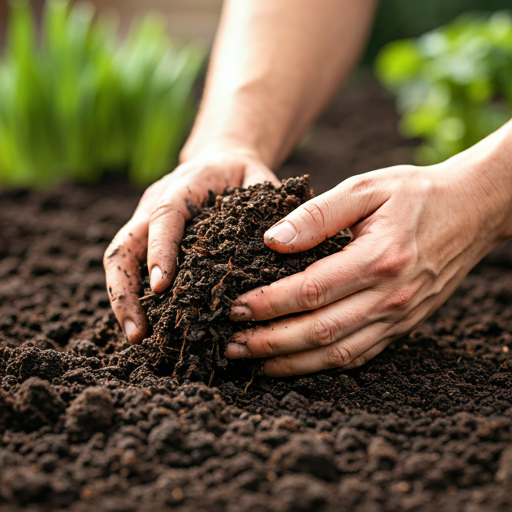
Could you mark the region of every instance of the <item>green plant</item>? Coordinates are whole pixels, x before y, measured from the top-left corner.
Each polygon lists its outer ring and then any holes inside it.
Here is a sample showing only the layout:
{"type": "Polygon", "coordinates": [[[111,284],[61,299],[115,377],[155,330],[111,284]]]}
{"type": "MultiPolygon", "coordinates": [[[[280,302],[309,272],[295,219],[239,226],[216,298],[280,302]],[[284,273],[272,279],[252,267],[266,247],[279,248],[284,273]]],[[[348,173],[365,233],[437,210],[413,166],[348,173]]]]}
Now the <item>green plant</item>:
{"type": "Polygon", "coordinates": [[[0,63],[0,186],[46,186],[64,178],[82,181],[95,181],[105,170],[127,170],[131,181],[138,185],[145,185],[157,179],[170,170],[175,163],[193,114],[193,89],[204,60],[204,51],[192,45],[178,45],[168,37],[165,25],[157,15],[150,15],[133,24],[124,42],[117,41],[115,20],[105,15],[95,16],[94,8],[88,3],[80,2],[72,6],[67,0],[48,0],[45,7],[41,39],[37,40],[34,16],[28,0],[13,0],[10,5],[10,22],[6,49],[0,63]]]}
{"type": "Polygon", "coordinates": [[[400,125],[402,133],[408,137],[420,138],[424,140],[416,152],[419,163],[437,163],[471,146],[504,124],[512,116],[512,15],[504,11],[488,16],[474,14],[461,16],[451,23],[414,40],[410,39],[393,42],[386,46],[377,57],[375,68],[378,77],[398,98],[397,106],[403,116],[400,125]]]}

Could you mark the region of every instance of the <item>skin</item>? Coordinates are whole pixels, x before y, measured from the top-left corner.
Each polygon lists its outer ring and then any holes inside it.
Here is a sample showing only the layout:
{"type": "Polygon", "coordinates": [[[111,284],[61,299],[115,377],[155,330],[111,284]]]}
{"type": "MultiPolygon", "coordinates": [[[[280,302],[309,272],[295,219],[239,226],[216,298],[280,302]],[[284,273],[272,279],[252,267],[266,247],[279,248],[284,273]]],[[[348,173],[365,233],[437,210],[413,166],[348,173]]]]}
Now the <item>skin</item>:
{"type": "MultiPolygon", "coordinates": [[[[451,295],[468,271],[503,240],[512,236],[512,124],[508,124],[474,147],[441,164],[429,167],[401,166],[375,171],[343,181],[339,186],[300,207],[266,233],[265,241],[271,249],[285,253],[307,250],[345,227],[351,229],[355,240],[343,251],[315,263],[303,272],[242,296],[235,302],[231,314],[232,320],[274,320],[269,325],[237,334],[226,347],[227,358],[270,357],[264,368],[270,377],[310,373],[333,367],[353,368],[371,359],[392,341],[417,327],[451,295]],[[280,318],[293,313],[303,313],[290,318],[280,318]]],[[[138,300],[141,285],[137,279],[140,262],[147,258],[153,292],[161,292],[171,284],[176,270],[177,250],[188,214],[187,200],[199,205],[209,189],[219,193],[226,185],[246,185],[261,180],[277,181],[270,169],[279,165],[342,82],[358,56],[376,3],[372,0],[245,0],[226,3],[212,59],[203,101],[192,133],[183,151],[181,166],[147,190],[132,218],[116,237],[105,254],[105,266],[112,307],[131,343],[139,343],[147,333],[147,321],[138,300]]]]}
{"type": "Polygon", "coordinates": [[[183,227],[189,215],[185,200],[199,205],[210,189],[218,194],[227,186],[245,186],[258,181],[279,182],[270,169],[279,165],[332,96],[354,64],[365,40],[376,0],[319,0],[227,0],[225,5],[211,59],[202,102],[191,134],[181,154],[181,165],[170,174],[152,185],[144,194],[133,216],[116,236],[106,251],[104,259],[108,289],[113,310],[131,344],[142,342],[148,331],[147,321],[139,302],[140,283],[138,279],[140,263],[147,258],[153,292],[160,292],[169,287],[175,274],[177,249],[183,233],[183,227]]]}
{"type": "Polygon", "coordinates": [[[299,375],[336,367],[349,369],[363,364],[383,350],[388,344],[416,328],[447,300],[474,265],[505,239],[512,236],[512,122],[501,130],[471,150],[440,165],[425,168],[402,166],[376,171],[346,180],[337,187],[301,206],[265,234],[265,241],[272,249],[285,253],[301,251],[312,247],[344,228],[351,228],[355,239],[344,251],[316,262],[305,271],[244,295],[236,301],[231,314],[233,320],[270,320],[294,313],[302,314],[237,334],[227,348],[227,355],[232,358],[253,357],[270,357],[263,368],[269,376],[299,375]]]}

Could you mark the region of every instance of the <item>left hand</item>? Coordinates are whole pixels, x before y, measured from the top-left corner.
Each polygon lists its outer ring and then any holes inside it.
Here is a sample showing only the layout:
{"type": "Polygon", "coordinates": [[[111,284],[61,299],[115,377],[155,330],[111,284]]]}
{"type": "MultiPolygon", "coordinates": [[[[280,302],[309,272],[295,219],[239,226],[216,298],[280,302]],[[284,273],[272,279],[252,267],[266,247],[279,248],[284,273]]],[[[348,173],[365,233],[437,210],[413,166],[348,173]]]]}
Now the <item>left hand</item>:
{"type": "Polygon", "coordinates": [[[283,319],[236,334],[225,349],[228,358],[269,358],[263,369],[272,377],[305,374],[335,367],[348,369],[361,365],[379,353],[391,342],[416,328],[448,299],[471,268],[503,239],[503,197],[489,192],[473,169],[448,162],[430,167],[397,166],[350,178],[328,192],[302,205],[266,233],[264,242],[272,249],[282,253],[293,253],[311,248],[345,228],[351,228],[354,239],[344,250],[314,263],[304,271],[243,295],[235,301],[231,314],[232,320],[270,320],[296,313],[304,314],[283,319]]]}

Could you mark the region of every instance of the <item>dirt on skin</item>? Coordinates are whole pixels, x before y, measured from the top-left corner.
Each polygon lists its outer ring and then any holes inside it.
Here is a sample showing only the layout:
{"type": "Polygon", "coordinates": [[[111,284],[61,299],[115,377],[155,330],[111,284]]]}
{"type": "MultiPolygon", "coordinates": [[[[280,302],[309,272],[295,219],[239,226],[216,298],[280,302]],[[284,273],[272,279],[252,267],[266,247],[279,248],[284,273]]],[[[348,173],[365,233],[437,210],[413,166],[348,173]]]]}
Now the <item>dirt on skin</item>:
{"type": "Polygon", "coordinates": [[[235,332],[256,326],[254,322],[231,322],[228,317],[233,301],[242,294],[304,270],[317,260],[341,251],[352,239],[347,231],[330,238],[310,250],[294,254],[281,254],[268,248],[263,241],[265,231],[312,197],[307,177],[286,179],[278,189],[269,183],[257,184],[247,189],[227,188],[221,196],[211,196],[209,200],[187,225],[180,251],[178,272],[172,287],[165,293],[155,296],[147,286],[143,302],[153,333],[147,344],[157,344],[160,348],[157,359],[161,372],[164,364],[178,381],[189,380],[208,382],[215,376],[241,383],[262,365],[257,360],[229,362],[223,355],[226,343],[235,332]]]}
{"type": "MultiPolygon", "coordinates": [[[[0,196],[0,512],[86,511],[289,512],[295,511],[414,512],[510,512],[512,504],[512,244],[503,244],[472,271],[451,299],[415,333],[400,340],[362,368],[346,372],[333,371],[294,379],[268,379],[257,375],[245,392],[250,376],[234,383],[217,371],[210,386],[202,382],[182,382],[151,364],[147,346],[130,347],[111,314],[102,269],[102,254],[110,240],[132,212],[140,193],[114,180],[97,187],[61,186],[49,192],[4,191],[0,196]]],[[[371,85],[351,92],[328,112],[308,141],[286,166],[281,175],[310,173],[317,181],[334,181],[333,168],[350,174],[343,162],[357,162],[357,169],[395,164],[396,155],[411,148],[396,135],[392,103],[371,85]],[[364,152],[357,143],[351,157],[346,139],[354,141],[354,126],[365,127],[367,134],[383,134],[378,140],[368,137],[364,152]]]]}

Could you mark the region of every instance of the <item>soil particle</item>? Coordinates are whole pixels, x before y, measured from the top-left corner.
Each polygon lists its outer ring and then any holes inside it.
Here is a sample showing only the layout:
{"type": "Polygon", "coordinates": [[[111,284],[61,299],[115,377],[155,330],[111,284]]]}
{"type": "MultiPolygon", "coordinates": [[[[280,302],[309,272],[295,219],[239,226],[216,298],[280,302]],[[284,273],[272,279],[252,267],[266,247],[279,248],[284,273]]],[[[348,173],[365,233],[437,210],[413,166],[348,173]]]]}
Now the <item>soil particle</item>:
{"type": "Polygon", "coordinates": [[[305,512],[316,511],[321,512],[325,510],[329,500],[329,488],[323,483],[310,476],[300,475],[286,475],[275,484],[272,491],[275,498],[275,504],[272,511],[279,512],[286,512],[290,511],[305,512]]]}
{"type": "Polygon", "coordinates": [[[507,447],[501,455],[498,466],[498,470],[496,474],[496,480],[503,483],[507,485],[512,485],[512,447],[507,447]]]}
{"type": "Polygon", "coordinates": [[[60,415],[66,407],[54,389],[48,381],[42,380],[37,377],[31,377],[23,383],[14,397],[14,403],[13,408],[19,424],[27,431],[31,431],[36,430],[45,425],[52,425],[58,420],[60,415]]]}
{"type": "Polygon", "coordinates": [[[115,410],[111,394],[107,388],[96,386],[87,389],[80,394],[70,405],[66,412],[65,427],[74,440],[85,440],[91,437],[95,433],[106,429],[111,426],[115,410]]]}
{"type": "Polygon", "coordinates": [[[309,473],[320,479],[331,481],[335,480],[337,472],[333,456],[332,446],[313,434],[308,432],[307,434],[295,434],[287,443],[275,450],[272,456],[269,460],[269,467],[275,472],[279,474],[288,472],[305,473],[309,473]]]}
{"type": "Polygon", "coordinates": [[[152,430],[148,438],[148,444],[155,447],[156,449],[165,451],[169,447],[177,447],[182,445],[184,441],[184,437],[179,427],[177,419],[165,419],[152,430]]]}

